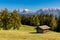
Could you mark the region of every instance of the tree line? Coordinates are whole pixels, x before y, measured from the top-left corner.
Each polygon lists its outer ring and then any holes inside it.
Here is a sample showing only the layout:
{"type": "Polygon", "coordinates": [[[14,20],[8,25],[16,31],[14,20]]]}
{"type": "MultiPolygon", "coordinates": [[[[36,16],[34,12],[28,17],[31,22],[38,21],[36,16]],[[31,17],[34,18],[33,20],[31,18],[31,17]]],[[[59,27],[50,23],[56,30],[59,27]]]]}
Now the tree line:
{"type": "Polygon", "coordinates": [[[51,29],[51,30],[56,31],[60,31],[60,16],[58,16],[58,17],[52,14],[46,14],[42,13],[39,15],[35,15],[31,16],[23,15],[21,17],[21,23],[24,25],[37,26],[46,25],[52,28],[51,29]]]}
{"type": "Polygon", "coordinates": [[[18,29],[22,26],[20,25],[24,25],[37,26],[46,25],[51,27],[51,30],[56,31],[60,31],[60,16],[56,16],[52,14],[48,14],[40,13],[40,15],[36,15],[30,16],[24,15],[20,16],[18,11],[17,10],[13,10],[11,13],[6,7],[5,9],[0,11],[0,29],[7,30],[12,28],[14,31],[14,29],[18,29]]]}

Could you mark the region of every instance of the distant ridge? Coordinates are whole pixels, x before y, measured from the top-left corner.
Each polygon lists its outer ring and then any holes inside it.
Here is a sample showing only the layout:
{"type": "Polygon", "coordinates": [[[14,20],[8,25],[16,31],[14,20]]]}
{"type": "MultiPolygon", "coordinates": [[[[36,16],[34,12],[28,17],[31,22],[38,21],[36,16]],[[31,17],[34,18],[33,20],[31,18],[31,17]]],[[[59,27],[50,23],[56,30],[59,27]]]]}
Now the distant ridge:
{"type": "Polygon", "coordinates": [[[22,14],[21,15],[25,14],[26,15],[38,15],[42,13],[47,14],[53,14],[59,16],[60,14],[60,8],[42,8],[44,9],[40,9],[35,12],[32,11],[28,9],[25,9],[18,13],[22,14]]]}

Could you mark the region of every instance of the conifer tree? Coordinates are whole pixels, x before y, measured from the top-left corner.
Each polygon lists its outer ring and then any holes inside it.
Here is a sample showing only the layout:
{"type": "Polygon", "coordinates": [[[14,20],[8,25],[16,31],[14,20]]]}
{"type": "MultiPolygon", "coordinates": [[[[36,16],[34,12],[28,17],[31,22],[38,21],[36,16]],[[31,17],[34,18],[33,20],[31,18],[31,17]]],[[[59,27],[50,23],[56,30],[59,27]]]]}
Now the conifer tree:
{"type": "Polygon", "coordinates": [[[17,11],[15,10],[14,10],[11,15],[12,22],[13,28],[14,29],[19,29],[19,28],[21,25],[21,20],[20,16],[19,16],[17,11]]]}
{"type": "Polygon", "coordinates": [[[54,16],[53,15],[51,21],[50,25],[52,30],[55,30],[57,27],[57,22],[54,16]]]}
{"type": "Polygon", "coordinates": [[[39,16],[34,16],[32,20],[32,22],[34,25],[35,26],[39,26],[40,24],[38,17],[39,16]]]}
{"type": "Polygon", "coordinates": [[[7,8],[6,7],[4,11],[3,9],[1,13],[3,14],[1,14],[2,18],[1,18],[3,25],[3,29],[6,30],[8,29],[9,19],[9,12],[7,8]]]}

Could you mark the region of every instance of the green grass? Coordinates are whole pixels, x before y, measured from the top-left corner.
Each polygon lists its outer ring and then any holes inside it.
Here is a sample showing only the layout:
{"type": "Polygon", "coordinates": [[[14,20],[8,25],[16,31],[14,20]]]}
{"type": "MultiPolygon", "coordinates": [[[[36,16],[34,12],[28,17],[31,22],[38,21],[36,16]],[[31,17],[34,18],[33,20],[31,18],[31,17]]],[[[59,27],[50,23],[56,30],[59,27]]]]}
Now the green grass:
{"type": "Polygon", "coordinates": [[[21,31],[34,31],[35,29],[36,28],[32,26],[22,25],[20,28],[21,31]]]}
{"type": "Polygon", "coordinates": [[[21,30],[0,30],[0,40],[60,40],[60,33],[50,31],[46,33],[39,33],[39,34],[34,32],[36,32],[34,28],[34,27],[24,25],[19,29],[21,30]]]}

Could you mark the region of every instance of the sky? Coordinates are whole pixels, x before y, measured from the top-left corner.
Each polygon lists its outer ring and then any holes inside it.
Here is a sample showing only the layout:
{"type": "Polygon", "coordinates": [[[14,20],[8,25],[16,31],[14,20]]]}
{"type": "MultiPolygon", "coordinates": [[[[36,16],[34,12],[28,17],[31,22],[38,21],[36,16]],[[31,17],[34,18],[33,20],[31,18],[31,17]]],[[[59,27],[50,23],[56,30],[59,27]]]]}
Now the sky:
{"type": "Polygon", "coordinates": [[[45,8],[60,8],[60,0],[0,0],[0,9],[8,8],[10,10],[17,9],[15,10],[22,9],[27,9],[34,10],[38,10],[42,8],[42,9],[45,8]]]}

